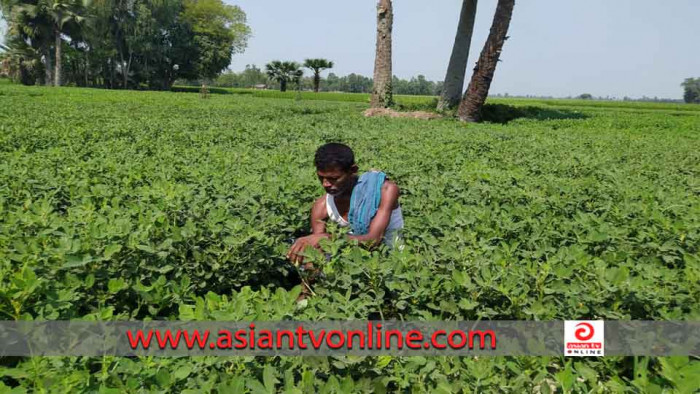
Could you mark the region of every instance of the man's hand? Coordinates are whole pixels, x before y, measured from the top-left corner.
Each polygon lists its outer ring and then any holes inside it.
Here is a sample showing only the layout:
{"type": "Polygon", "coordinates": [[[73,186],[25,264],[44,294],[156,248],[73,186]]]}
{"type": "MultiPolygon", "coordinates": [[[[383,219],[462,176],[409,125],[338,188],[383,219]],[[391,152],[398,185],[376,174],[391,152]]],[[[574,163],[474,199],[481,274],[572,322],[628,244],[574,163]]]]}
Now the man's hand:
{"type": "Polygon", "coordinates": [[[321,250],[319,243],[321,239],[326,239],[330,237],[330,235],[325,233],[320,234],[312,234],[308,236],[297,239],[288,252],[286,256],[290,261],[296,265],[303,263],[304,257],[302,254],[307,247],[312,247],[321,250]]]}

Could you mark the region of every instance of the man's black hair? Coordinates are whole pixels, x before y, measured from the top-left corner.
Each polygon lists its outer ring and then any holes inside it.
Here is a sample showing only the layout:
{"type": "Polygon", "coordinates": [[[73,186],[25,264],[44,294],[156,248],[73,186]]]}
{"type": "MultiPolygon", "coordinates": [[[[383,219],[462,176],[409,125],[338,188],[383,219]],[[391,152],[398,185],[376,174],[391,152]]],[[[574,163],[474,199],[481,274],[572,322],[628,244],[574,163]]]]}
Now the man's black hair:
{"type": "Polygon", "coordinates": [[[326,170],[334,168],[337,168],[343,171],[349,171],[351,167],[355,164],[354,158],[354,154],[351,148],[346,145],[339,143],[327,143],[317,149],[314,161],[315,165],[318,170],[326,170]]]}

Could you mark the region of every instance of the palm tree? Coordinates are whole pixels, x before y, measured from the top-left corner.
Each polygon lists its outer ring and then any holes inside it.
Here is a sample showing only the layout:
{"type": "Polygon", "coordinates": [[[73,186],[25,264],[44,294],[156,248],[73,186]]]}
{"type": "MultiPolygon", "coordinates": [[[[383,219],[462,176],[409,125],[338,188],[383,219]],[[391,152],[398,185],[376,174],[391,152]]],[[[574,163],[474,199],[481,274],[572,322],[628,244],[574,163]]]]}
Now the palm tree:
{"type": "Polygon", "coordinates": [[[438,110],[445,110],[455,107],[459,104],[463,90],[466,70],[471,41],[473,32],[477,7],[477,0],[463,0],[458,27],[441,95],[438,105],[438,110]]]}
{"type": "Polygon", "coordinates": [[[393,9],[391,0],[379,0],[377,7],[377,28],[376,49],[373,87],[371,99],[371,107],[376,108],[390,107],[393,103],[392,90],[392,41],[393,9]]]}
{"type": "Polygon", "coordinates": [[[304,67],[311,69],[314,73],[314,90],[317,94],[319,92],[320,80],[320,74],[322,70],[333,68],[334,63],[325,59],[319,59],[305,59],[304,67]]]}
{"type": "Polygon", "coordinates": [[[54,40],[51,18],[48,13],[44,3],[33,4],[29,4],[21,0],[0,0],[0,9],[6,17],[8,24],[8,28],[6,35],[9,46],[19,51],[26,54],[28,49],[27,45],[34,49],[30,52],[38,53],[40,58],[43,57],[45,74],[44,83],[49,86],[53,84],[53,73],[51,49],[51,45],[54,40]]]}
{"type": "MultiPolygon", "coordinates": [[[[61,86],[62,60],[61,50],[62,48],[62,36],[66,31],[69,25],[72,27],[81,26],[85,20],[84,14],[89,4],[89,0],[39,0],[38,4],[28,4],[22,5],[19,11],[36,20],[49,19],[49,23],[38,23],[40,27],[48,28],[54,38],[55,54],[54,86],[61,86]]],[[[50,68],[50,54],[46,51],[45,55],[47,68],[50,68]]]]}
{"type": "Polygon", "coordinates": [[[30,45],[25,41],[16,37],[11,37],[7,45],[0,45],[4,51],[0,59],[4,70],[0,70],[6,72],[11,79],[19,82],[25,85],[33,85],[36,78],[36,70],[39,66],[41,57],[37,50],[30,45]]]}
{"type": "Polygon", "coordinates": [[[280,83],[280,91],[284,93],[287,89],[287,85],[289,81],[299,83],[303,74],[303,70],[300,69],[300,65],[296,62],[284,61],[284,62],[275,60],[266,65],[266,72],[269,78],[280,83]]]}
{"type": "Polygon", "coordinates": [[[69,23],[82,26],[85,19],[83,15],[89,4],[89,0],[53,0],[50,4],[49,12],[54,22],[53,26],[55,37],[55,63],[54,82],[55,86],[61,86],[62,62],[61,48],[62,46],[62,40],[61,36],[69,23]]]}
{"type": "Polygon", "coordinates": [[[460,104],[458,112],[460,120],[470,122],[476,122],[481,120],[481,110],[486,100],[488,93],[502,49],[504,43],[507,38],[507,33],[511,19],[514,6],[515,0],[498,0],[497,6],[489,35],[482,51],[463,99],[460,104]]]}

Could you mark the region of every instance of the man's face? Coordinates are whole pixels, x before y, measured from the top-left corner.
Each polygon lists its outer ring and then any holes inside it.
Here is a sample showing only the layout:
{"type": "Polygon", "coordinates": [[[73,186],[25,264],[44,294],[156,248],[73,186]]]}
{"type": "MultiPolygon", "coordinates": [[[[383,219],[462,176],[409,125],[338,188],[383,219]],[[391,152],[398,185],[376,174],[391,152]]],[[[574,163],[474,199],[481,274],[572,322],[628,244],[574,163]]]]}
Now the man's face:
{"type": "Polygon", "coordinates": [[[358,171],[355,165],[350,170],[346,171],[336,168],[325,169],[323,170],[317,169],[317,175],[323,187],[327,193],[335,196],[345,194],[351,190],[354,182],[353,175],[358,171]]]}

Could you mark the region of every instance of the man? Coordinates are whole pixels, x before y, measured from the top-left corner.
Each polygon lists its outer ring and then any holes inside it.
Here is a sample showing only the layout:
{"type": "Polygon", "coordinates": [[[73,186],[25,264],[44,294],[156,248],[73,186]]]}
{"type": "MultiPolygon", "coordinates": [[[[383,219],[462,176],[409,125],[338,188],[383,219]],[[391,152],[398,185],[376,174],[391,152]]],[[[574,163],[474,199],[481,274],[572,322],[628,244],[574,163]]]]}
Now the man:
{"type": "Polygon", "coordinates": [[[332,220],[342,227],[352,227],[349,239],[369,244],[372,248],[383,242],[391,248],[400,240],[400,231],[403,227],[403,219],[399,202],[399,189],[395,183],[386,179],[384,173],[373,171],[358,176],[358,167],[355,162],[353,152],[347,145],[336,143],[329,143],[319,147],[315,155],[315,164],[318,178],[327,193],[314,202],[311,212],[311,235],[297,239],[286,256],[295,264],[303,263],[303,251],[308,247],[319,248],[319,240],[331,237],[326,231],[326,221],[332,220]]]}

